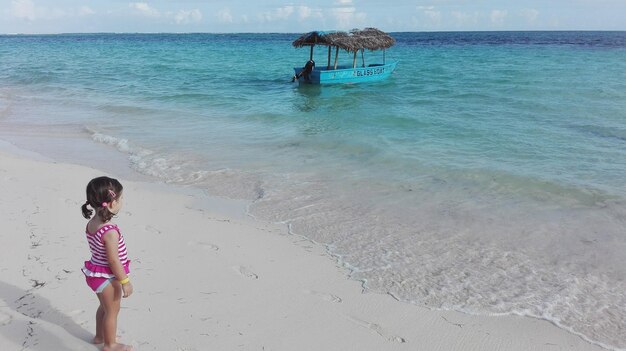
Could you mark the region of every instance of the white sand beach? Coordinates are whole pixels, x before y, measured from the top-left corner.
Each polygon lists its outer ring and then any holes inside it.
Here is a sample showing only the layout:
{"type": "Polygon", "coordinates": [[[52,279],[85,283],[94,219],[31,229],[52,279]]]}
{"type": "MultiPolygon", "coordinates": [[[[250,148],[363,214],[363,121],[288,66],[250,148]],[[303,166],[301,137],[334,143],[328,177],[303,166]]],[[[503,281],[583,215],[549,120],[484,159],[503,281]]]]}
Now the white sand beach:
{"type": "MultiPolygon", "coordinates": [[[[449,311],[435,311],[398,301],[389,295],[364,292],[360,282],[349,279],[349,270],[326,253],[325,248],[302,237],[290,234],[286,225],[262,222],[245,215],[245,203],[223,199],[207,198],[194,189],[120,179],[125,188],[125,206],[115,221],[124,233],[132,263],[133,296],[123,301],[118,333],[123,342],[132,344],[136,350],[387,350],[602,350],[579,337],[542,320],[515,316],[475,316],[449,311]]],[[[89,180],[106,172],[82,166],[54,162],[3,144],[0,148],[0,227],[0,350],[99,350],[88,342],[93,337],[97,299],[85,283],[79,267],[90,256],[84,234],[85,220],[78,209],[85,199],[84,188],[89,180]]]]}

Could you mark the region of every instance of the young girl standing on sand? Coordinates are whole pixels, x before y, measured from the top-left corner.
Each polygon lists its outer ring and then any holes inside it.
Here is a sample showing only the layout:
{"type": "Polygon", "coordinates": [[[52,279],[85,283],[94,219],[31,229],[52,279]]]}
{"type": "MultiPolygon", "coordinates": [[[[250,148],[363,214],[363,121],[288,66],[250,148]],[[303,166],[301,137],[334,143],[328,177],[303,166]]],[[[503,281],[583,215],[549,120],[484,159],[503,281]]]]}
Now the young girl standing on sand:
{"type": "Polygon", "coordinates": [[[103,351],[125,351],[132,350],[131,346],[116,342],[117,319],[120,309],[121,297],[127,298],[134,292],[128,276],[130,262],[128,258],[124,239],[118,227],[110,222],[113,216],[117,214],[122,206],[122,185],[115,179],[103,176],[91,180],[88,184],[86,190],[87,202],[81,207],[84,218],[90,219],[86,228],[86,236],[92,256],[90,260],[86,261],[82,270],[86,277],[87,284],[96,294],[99,300],[99,305],[96,315],[96,334],[92,342],[97,344],[104,343],[103,351]],[[94,210],[96,214],[92,217],[93,211],[87,208],[89,206],[94,210]]]}

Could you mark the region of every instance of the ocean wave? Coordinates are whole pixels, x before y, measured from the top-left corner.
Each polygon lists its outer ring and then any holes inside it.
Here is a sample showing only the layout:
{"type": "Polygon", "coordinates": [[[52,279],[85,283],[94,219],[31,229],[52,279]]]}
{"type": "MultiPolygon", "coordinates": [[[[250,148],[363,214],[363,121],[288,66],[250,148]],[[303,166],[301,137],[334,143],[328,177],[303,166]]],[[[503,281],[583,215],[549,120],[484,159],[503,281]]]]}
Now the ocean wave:
{"type": "Polygon", "coordinates": [[[174,183],[184,185],[192,185],[204,189],[214,196],[223,196],[235,199],[255,200],[262,196],[263,190],[261,178],[256,174],[249,172],[243,172],[226,168],[210,170],[199,167],[202,162],[192,157],[178,156],[174,154],[163,154],[134,144],[127,139],[113,136],[99,132],[87,126],[85,129],[94,141],[114,147],[121,152],[127,154],[131,168],[138,172],[158,179],[167,183],[174,183]]]}
{"type": "Polygon", "coordinates": [[[10,89],[8,88],[0,88],[0,119],[2,119],[9,115],[13,101],[12,100],[12,93],[10,89]]]}
{"type": "Polygon", "coordinates": [[[465,194],[470,185],[460,183],[456,186],[431,180],[430,185],[416,186],[410,191],[400,189],[396,192],[363,185],[341,191],[331,189],[321,181],[308,181],[305,186],[285,182],[275,186],[270,185],[264,197],[251,206],[250,211],[257,217],[288,224],[292,233],[302,235],[327,247],[330,253],[351,270],[351,278],[363,282],[365,289],[391,295],[400,300],[435,309],[446,309],[481,315],[518,315],[544,319],[593,343],[609,349],[619,350],[626,347],[625,333],[626,319],[625,270],[621,267],[620,251],[626,248],[621,234],[626,216],[626,205],[618,200],[580,205],[573,208],[556,206],[550,201],[539,201],[517,195],[516,199],[500,198],[489,189],[465,194]],[[380,200],[382,191],[394,202],[373,204],[367,198],[380,200]],[[361,197],[359,189],[369,189],[361,197]],[[604,228],[602,233],[595,232],[594,228],[604,228]]]}

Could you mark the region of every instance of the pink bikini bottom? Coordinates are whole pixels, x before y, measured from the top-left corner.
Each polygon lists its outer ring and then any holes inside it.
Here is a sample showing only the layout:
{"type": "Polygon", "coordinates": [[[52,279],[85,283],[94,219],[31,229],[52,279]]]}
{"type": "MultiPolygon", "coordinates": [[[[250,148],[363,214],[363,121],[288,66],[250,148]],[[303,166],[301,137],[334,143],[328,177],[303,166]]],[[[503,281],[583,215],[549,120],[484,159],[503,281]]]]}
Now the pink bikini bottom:
{"type": "Polygon", "coordinates": [[[102,291],[116,278],[94,277],[86,276],[86,281],[88,286],[96,293],[102,293],[102,291]]]}

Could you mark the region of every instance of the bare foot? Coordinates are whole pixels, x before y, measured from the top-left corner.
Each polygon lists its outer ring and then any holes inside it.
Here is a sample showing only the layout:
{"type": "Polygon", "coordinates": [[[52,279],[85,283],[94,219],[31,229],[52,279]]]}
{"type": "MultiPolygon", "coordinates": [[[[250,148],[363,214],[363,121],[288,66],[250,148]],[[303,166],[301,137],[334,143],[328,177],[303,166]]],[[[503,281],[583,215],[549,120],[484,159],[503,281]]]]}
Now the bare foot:
{"type": "Polygon", "coordinates": [[[117,343],[108,347],[106,346],[103,347],[102,351],[131,351],[133,350],[132,346],[119,343],[117,343]]]}
{"type": "MultiPolygon", "coordinates": [[[[104,343],[104,337],[99,336],[95,336],[92,340],[92,343],[95,344],[100,344],[104,343]]],[[[117,336],[116,339],[116,343],[120,338],[120,336],[117,336]]]]}
{"type": "Polygon", "coordinates": [[[95,344],[100,344],[104,343],[104,338],[99,336],[95,336],[92,340],[92,343],[95,344]]]}

